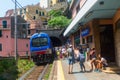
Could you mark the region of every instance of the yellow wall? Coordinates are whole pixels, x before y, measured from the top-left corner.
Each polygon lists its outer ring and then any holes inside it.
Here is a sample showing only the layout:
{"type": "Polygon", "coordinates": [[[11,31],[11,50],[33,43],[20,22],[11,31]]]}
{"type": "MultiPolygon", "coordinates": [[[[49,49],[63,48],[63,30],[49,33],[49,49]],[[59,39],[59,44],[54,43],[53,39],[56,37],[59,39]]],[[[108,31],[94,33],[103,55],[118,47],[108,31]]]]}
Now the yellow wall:
{"type": "Polygon", "coordinates": [[[111,19],[101,19],[103,20],[99,20],[99,24],[101,25],[112,24],[113,24],[113,20],[111,19]]]}

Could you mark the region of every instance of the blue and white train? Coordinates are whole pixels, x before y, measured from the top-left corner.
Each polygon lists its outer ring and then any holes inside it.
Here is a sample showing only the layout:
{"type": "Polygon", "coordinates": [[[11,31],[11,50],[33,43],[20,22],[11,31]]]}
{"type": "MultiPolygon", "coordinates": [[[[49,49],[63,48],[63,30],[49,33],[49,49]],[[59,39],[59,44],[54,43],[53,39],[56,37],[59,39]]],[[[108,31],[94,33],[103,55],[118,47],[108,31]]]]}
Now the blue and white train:
{"type": "Polygon", "coordinates": [[[53,48],[51,40],[48,34],[46,33],[40,32],[42,33],[35,33],[31,36],[30,41],[30,47],[31,57],[35,63],[40,63],[51,62],[53,60],[54,56],[53,52],[53,48]]]}

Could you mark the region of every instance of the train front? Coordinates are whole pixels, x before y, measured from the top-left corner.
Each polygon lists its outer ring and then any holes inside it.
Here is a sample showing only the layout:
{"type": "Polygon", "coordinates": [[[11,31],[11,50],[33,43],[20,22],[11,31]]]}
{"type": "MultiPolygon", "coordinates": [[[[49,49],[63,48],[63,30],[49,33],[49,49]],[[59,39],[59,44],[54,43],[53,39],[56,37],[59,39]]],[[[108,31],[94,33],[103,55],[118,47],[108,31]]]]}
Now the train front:
{"type": "Polygon", "coordinates": [[[35,63],[42,63],[51,62],[53,59],[52,46],[51,41],[49,37],[46,33],[36,33],[33,35],[32,36],[30,39],[30,45],[31,57],[35,63]]]}

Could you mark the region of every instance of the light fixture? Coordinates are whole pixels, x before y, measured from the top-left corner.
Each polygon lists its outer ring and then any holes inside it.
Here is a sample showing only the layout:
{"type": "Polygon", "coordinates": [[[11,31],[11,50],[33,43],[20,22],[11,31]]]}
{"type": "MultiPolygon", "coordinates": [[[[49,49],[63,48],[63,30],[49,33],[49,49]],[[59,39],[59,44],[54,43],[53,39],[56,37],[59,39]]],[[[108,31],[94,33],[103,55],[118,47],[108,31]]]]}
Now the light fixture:
{"type": "Polygon", "coordinates": [[[100,5],[104,5],[104,1],[100,1],[99,3],[100,5]]]}
{"type": "Polygon", "coordinates": [[[85,18],[86,18],[90,17],[93,13],[93,11],[90,11],[86,16],[85,14],[85,18]]]}

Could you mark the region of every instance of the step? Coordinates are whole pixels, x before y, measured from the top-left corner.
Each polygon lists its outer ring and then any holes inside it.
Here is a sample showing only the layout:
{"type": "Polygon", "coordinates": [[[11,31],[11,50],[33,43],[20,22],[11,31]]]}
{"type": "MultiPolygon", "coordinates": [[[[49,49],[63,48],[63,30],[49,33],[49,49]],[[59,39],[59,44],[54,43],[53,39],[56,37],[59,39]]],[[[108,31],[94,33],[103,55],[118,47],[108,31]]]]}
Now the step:
{"type": "Polygon", "coordinates": [[[102,70],[102,72],[113,74],[117,74],[115,73],[120,74],[120,71],[114,71],[106,70],[102,70]]]}
{"type": "Polygon", "coordinates": [[[106,67],[106,69],[101,71],[104,71],[102,72],[109,73],[120,73],[120,67],[114,66],[109,66],[111,67],[106,67]]]}
{"type": "Polygon", "coordinates": [[[106,70],[111,71],[120,71],[120,68],[118,67],[106,67],[106,70]]]}

